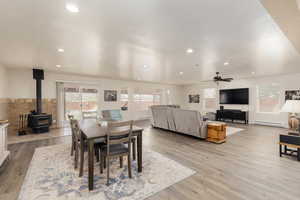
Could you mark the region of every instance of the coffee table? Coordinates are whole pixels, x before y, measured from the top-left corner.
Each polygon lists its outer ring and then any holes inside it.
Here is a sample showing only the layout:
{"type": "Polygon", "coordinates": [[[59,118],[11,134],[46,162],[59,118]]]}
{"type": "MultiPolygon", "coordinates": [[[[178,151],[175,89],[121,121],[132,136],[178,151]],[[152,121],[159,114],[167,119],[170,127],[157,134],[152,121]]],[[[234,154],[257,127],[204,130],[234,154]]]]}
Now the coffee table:
{"type": "Polygon", "coordinates": [[[217,143],[219,144],[222,143],[226,142],[226,123],[222,122],[218,122],[210,121],[212,122],[208,122],[207,129],[207,138],[206,140],[210,142],[217,143]]]}

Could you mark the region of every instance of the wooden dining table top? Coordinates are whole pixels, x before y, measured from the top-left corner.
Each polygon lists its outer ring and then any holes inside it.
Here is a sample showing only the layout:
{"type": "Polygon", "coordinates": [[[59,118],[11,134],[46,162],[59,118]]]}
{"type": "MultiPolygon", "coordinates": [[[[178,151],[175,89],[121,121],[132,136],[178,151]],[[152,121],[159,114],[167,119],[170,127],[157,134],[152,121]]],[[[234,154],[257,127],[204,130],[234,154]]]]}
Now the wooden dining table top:
{"type": "MultiPolygon", "coordinates": [[[[83,132],[87,139],[94,139],[104,137],[107,135],[107,125],[105,125],[105,123],[101,125],[100,124],[96,119],[85,119],[79,121],[79,126],[82,132],[83,132]]],[[[134,133],[139,132],[143,132],[143,128],[137,126],[133,126],[132,128],[132,132],[134,133]]],[[[122,130],[122,128],[115,128],[117,132],[117,130],[122,130]]]]}

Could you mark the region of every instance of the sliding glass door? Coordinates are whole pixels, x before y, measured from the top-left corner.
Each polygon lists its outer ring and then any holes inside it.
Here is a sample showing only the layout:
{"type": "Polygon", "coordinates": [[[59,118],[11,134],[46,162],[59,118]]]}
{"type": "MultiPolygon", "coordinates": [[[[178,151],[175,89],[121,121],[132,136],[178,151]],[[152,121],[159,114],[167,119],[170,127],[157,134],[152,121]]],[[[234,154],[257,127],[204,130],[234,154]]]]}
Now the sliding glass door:
{"type": "Polygon", "coordinates": [[[82,104],[81,108],[82,112],[94,112],[98,110],[98,93],[96,89],[90,89],[82,88],[81,93],[81,100],[82,104]]]}
{"type": "Polygon", "coordinates": [[[85,112],[96,112],[98,108],[98,92],[96,89],[84,88],[78,87],[80,88],[67,87],[65,88],[64,89],[64,94],[65,100],[64,98],[65,106],[64,104],[65,111],[64,115],[66,120],[68,119],[68,115],[72,115],[77,119],[81,119],[82,117],[82,113],[85,112]]]}

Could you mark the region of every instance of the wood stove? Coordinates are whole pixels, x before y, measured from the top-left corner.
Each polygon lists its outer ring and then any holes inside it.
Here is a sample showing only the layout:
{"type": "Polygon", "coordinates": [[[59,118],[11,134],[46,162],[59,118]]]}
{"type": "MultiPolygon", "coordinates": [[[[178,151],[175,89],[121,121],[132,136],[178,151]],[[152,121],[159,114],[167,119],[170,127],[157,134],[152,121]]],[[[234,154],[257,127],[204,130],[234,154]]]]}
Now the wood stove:
{"type": "Polygon", "coordinates": [[[40,69],[33,69],[33,77],[36,81],[36,110],[32,111],[31,112],[28,117],[28,126],[32,129],[33,133],[44,133],[49,132],[49,128],[52,124],[52,115],[50,114],[42,113],[42,80],[44,80],[44,71],[40,69]]]}

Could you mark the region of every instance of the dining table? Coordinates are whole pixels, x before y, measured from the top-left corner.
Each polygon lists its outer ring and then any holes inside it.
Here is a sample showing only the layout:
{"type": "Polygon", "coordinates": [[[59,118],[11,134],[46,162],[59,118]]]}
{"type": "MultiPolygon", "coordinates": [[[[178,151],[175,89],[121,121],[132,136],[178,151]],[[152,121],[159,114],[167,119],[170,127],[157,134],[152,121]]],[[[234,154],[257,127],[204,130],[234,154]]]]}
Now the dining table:
{"type": "MultiPolygon", "coordinates": [[[[95,139],[103,138],[104,140],[107,136],[107,123],[101,123],[95,119],[84,119],[79,121],[79,127],[81,131],[81,135],[82,139],[81,141],[87,141],[88,149],[88,187],[90,191],[93,190],[94,186],[94,158],[95,154],[94,149],[94,143],[95,139]]],[[[132,130],[132,136],[136,136],[137,138],[137,158],[138,172],[141,173],[142,171],[142,144],[143,144],[142,140],[143,128],[133,125],[132,130]]],[[[82,155],[85,152],[81,151],[82,155]]],[[[121,128],[117,128],[115,129],[119,129],[121,128]]],[[[80,145],[84,145],[83,143],[80,145]]]]}

